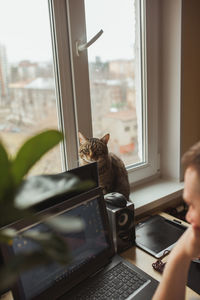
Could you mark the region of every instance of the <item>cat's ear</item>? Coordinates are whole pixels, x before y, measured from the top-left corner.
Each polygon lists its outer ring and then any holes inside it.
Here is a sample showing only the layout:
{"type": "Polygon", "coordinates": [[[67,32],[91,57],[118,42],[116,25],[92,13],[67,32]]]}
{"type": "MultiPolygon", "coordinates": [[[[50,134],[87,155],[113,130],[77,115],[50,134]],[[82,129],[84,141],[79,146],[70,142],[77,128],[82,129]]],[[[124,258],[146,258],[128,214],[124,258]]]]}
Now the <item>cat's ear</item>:
{"type": "Polygon", "coordinates": [[[84,143],[88,140],[82,133],[78,132],[79,140],[80,145],[84,143]]]}
{"type": "Polygon", "coordinates": [[[110,136],[110,134],[108,134],[104,135],[101,139],[101,141],[103,141],[106,145],[108,143],[110,136]]]}

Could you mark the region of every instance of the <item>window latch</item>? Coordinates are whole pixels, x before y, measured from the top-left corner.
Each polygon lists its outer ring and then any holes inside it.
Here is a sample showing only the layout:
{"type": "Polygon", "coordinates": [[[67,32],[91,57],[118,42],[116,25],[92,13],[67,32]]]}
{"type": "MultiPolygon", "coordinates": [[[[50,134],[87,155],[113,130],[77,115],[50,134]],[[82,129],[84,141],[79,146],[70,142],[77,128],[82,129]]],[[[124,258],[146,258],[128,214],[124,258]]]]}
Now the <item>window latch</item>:
{"type": "Polygon", "coordinates": [[[83,43],[79,41],[76,41],[76,53],[78,57],[80,53],[81,52],[85,50],[89,47],[103,34],[103,30],[101,29],[97,34],[86,43],[83,43]]]}

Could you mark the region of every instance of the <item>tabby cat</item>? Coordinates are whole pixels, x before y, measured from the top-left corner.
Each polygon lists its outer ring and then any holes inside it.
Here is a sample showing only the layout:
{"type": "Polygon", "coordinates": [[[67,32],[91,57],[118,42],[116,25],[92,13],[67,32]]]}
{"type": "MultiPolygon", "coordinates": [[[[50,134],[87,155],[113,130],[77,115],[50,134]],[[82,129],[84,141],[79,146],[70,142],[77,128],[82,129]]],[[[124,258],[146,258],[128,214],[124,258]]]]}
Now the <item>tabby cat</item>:
{"type": "Polygon", "coordinates": [[[87,138],[79,132],[79,140],[80,144],[79,151],[80,164],[83,165],[94,162],[96,161],[98,165],[99,183],[103,189],[103,193],[106,194],[112,192],[118,192],[124,195],[128,201],[130,192],[130,188],[127,171],[123,162],[119,157],[112,153],[108,151],[107,145],[110,135],[108,134],[104,135],[101,139],[95,138],[87,138]]]}

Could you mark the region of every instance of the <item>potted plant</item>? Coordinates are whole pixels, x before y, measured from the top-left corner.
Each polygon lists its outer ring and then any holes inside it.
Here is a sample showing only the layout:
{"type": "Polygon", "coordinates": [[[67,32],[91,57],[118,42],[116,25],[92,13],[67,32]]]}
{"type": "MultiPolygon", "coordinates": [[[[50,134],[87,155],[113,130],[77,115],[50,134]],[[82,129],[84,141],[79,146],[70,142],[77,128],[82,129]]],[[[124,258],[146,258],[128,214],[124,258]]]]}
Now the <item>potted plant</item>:
{"type": "MultiPolygon", "coordinates": [[[[63,137],[62,133],[56,130],[47,130],[30,138],[23,144],[14,157],[11,157],[8,153],[2,142],[0,140],[0,243],[12,243],[12,240],[19,234],[16,230],[7,229],[6,225],[16,221],[22,218],[31,218],[36,221],[41,221],[39,217],[35,212],[32,205],[54,196],[65,194],[77,190],[83,190],[87,187],[91,186],[92,182],[81,182],[78,178],[73,175],[68,173],[64,173],[57,175],[41,175],[24,178],[29,171],[41,157],[60,142],[62,141],[63,137]]],[[[57,262],[67,264],[70,258],[70,254],[66,243],[57,235],[51,231],[46,234],[32,231],[24,233],[26,238],[31,240],[38,244],[40,250],[34,250],[28,253],[23,253],[15,256],[13,260],[0,268],[0,290],[2,291],[9,288],[19,275],[19,273],[29,269],[40,264],[48,263],[55,259],[57,262]]],[[[47,220],[42,220],[50,227],[56,228],[60,231],[66,231],[70,229],[78,230],[82,225],[79,219],[70,219],[58,217],[54,217],[47,220]]]]}

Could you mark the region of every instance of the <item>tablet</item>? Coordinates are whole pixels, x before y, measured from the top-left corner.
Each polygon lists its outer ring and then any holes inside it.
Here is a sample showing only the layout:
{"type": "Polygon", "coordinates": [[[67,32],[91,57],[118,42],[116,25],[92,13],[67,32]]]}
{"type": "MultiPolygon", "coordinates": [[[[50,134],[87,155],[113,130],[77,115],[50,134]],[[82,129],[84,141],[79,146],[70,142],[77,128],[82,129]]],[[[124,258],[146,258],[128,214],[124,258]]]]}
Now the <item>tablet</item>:
{"type": "Polygon", "coordinates": [[[165,251],[168,250],[170,251],[174,246],[187,227],[175,220],[169,220],[159,215],[154,215],[156,216],[152,216],[143,222],[138,224],[136,227],[136,246],[137,246],[154,256],[154,257],[159,258],[163,256],[165,251]]]}

